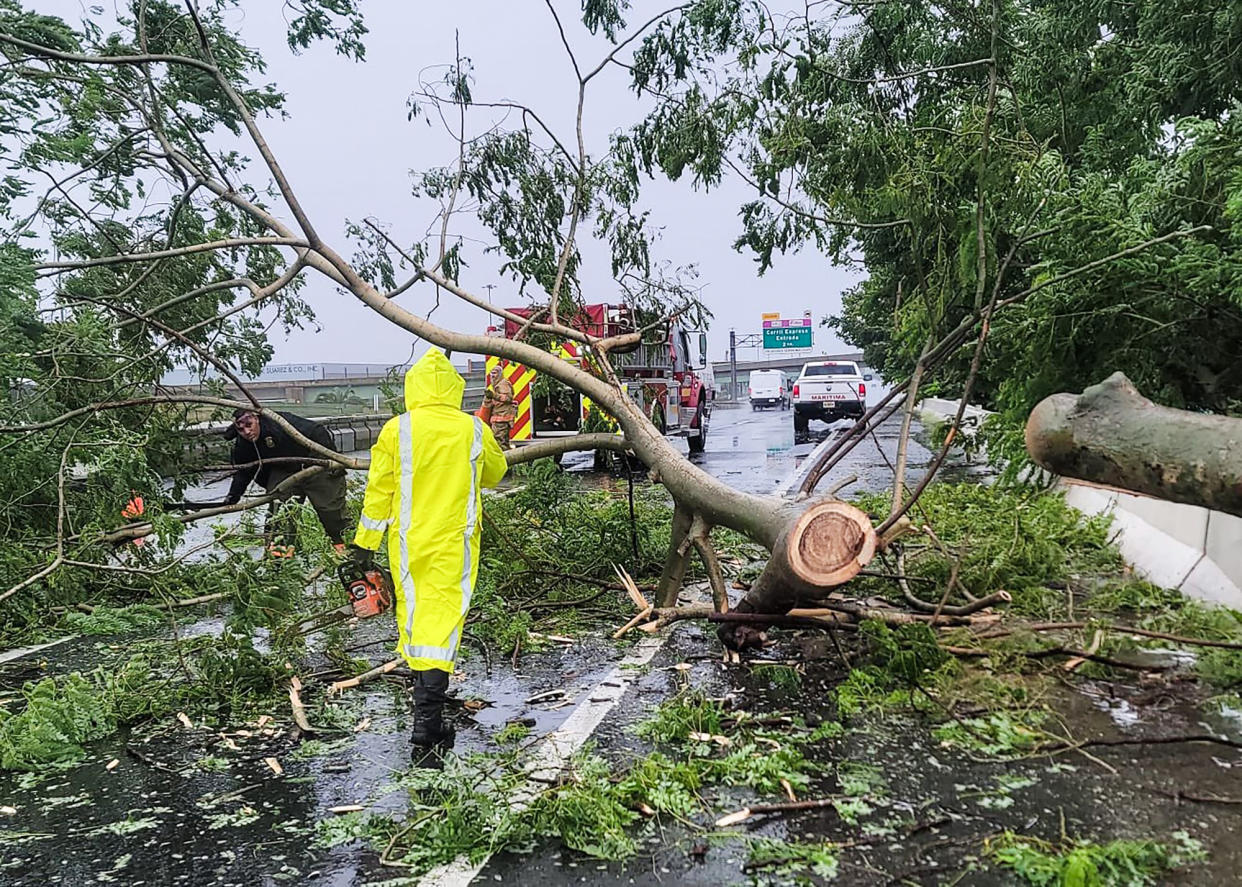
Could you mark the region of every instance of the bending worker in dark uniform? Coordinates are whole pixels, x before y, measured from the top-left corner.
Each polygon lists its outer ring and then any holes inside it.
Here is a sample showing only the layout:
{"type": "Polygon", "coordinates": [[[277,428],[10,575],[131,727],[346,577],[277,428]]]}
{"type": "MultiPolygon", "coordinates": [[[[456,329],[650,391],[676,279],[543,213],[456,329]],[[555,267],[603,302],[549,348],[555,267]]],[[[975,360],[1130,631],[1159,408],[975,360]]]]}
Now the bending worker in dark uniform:
{"type": "MultiPolygon", "coordinates": [[[[225,435],[226,439],[235,439],[231,460],[237,466],[227,498],[229,504],[237,503],[253,479],[269,493],[291,476],[309,465],[300,459],[319,460],[324,458],[297,441],[276,423],[252,411],[240,409],[234,413],[234,422],[225,435]]],[[[344,551],[343,536],[346,526],[346,471],[340,465],[325,468],[310,478],[282,491],[279,499],[271,504],[265,533],[268,538],[268,551],[274,556],[287,557],[292,555],[295,530],[292,519],[277,522],[274,517],[290,499],[309,500],[326,532],[338,552],[344,551]]],[[[290,413],[277,413],[305,437],[331,450],[335,450],[330,432],[323,425],[290,413]]]]}

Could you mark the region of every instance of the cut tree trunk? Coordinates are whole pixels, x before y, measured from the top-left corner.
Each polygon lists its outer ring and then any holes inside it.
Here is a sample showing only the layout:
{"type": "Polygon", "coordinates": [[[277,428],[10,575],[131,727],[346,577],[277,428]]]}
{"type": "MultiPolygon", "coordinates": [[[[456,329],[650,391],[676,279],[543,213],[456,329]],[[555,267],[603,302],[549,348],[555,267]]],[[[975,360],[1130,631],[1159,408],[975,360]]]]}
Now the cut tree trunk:
{"type": "Polygon", "coordinates": [[[1123,374],[1115,373],[1102,383],[1086,389],[1081,395],[1055,394],[1036,405],[1027,422],[1025,436],[1027,451],[1035,462],[1052,473],[1185,504],[1191,504],[1242,516],[1242,419],[1190,412],[1159,406],[1142,396],[1123,374]]]}
{"type": "MultiPolygon", "coordinates": [[[[853,505],[829,498],[784,508],[774,516],[776,534],[770,545],[772,555],[760,576],[736,608],[737,613],[784,614],[804,603],[823,599],[829,590],[852,579],[874,556],[877,544],[876,533],[868,516],[853,505]]],[[[762,643],[763,629],[740,623],[725,623],[716,632],[721,641],[731,648],[742,649],[762,643]]]]}

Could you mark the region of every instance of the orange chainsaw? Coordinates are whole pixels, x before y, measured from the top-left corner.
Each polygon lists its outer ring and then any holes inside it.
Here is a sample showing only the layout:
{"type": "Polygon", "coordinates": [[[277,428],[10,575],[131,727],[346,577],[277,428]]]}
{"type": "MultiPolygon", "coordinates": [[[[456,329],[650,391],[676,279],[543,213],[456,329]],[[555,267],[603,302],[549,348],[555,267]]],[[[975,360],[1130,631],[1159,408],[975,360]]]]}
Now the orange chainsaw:
{"type": "Polygon", "coordinates": [[[349,603],[309,617],[290,628],[294,635],[304,635],[323,630],[334,624],[352,618],[366,619],[388,611],[393,605],[392,583],[385,571],[378,567],[364,568],[350,560],[338,565],[338,577],[349,598],[349,603]]]}

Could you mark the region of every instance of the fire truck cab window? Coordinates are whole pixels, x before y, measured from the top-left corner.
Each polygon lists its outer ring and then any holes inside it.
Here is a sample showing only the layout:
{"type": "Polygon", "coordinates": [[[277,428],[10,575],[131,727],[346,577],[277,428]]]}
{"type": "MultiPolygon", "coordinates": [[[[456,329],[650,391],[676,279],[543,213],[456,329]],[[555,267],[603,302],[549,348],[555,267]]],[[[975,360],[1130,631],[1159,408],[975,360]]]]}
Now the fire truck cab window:
{"type": "Polygon", "coordinates": [[[680,371],[685,370],[692,366],[689,346],[688,337],[684,331],[679,330],[672,338],[673,345],[675,356],[675,362],[674,371],[680,371]]]}

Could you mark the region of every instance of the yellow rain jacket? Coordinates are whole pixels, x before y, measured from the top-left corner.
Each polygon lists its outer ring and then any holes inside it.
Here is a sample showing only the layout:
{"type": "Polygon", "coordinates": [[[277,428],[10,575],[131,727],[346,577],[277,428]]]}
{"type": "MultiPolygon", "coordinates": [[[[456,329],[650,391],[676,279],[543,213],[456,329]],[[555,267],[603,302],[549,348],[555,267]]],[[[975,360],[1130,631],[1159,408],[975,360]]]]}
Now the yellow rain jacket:
{"type": "Polygon", "coordinates": [[[406,411],[386,423],[371,451],[371,461],[360,521],[353,544],[368,550],[377,550],[387,529],[389,562],[395,586],[400,653],[414,670],[440,669],[452,673],[462,629],[477,577],[481,530],[482,488],[495,486],[506,473],[507,461],[486,424],[461,410],[465,381],[442,352],[432,348],[406,373],[404,387],[406,411]]]}

